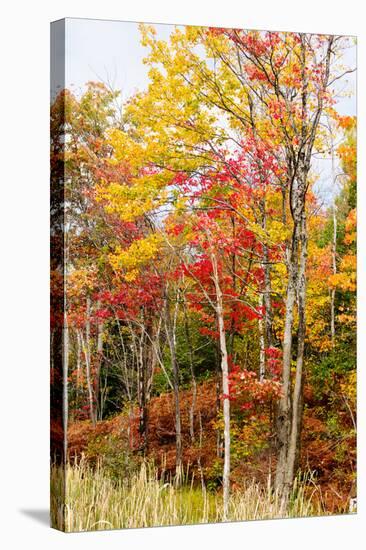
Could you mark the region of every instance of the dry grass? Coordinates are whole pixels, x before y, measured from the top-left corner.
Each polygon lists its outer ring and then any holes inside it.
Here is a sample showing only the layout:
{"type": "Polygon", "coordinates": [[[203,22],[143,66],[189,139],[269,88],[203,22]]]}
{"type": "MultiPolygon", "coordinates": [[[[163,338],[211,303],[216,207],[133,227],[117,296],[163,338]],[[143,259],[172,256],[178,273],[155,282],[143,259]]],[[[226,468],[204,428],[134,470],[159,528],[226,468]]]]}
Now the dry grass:
{"type": "MultiPolygon", "coordinates": [[[[165,483],[157,477],[157,471],[152,465],[143,464],[139,472],[127,480],[112,480],[101,465],[93,469],[83,460],[78,464],[68,465],[65,486],[65,504],[62,506],[63,494],[63,473],[61,468],[53,467],[51,473],[52,498],[51,503],[51,511],[52,525],[67,532],[190,524],[217,522],[222,521],[223,514],[221,494],[209,492],[193,483],[178,485],[175,480],[165,483]]],[[[245,490],[233,492],[231,499],[229,521],[300,517],[323,514],[323,510],[313,504],[311,497],[305,497],[305,487],[296,483],[288,505],[285,510],[277,493],[254,482],[247,486],[245,490]]]]}

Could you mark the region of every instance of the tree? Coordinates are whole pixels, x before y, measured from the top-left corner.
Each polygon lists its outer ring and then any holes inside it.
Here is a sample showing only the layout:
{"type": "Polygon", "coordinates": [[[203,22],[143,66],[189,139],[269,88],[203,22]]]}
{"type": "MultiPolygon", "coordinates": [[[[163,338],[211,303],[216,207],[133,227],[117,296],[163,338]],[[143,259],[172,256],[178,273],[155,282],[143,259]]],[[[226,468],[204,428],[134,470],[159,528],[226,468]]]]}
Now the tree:
{"type": "Polygon", "coordinates": [[[141,128],[150,128],[148,136],[159,136],[160,147],[165,147],[165,170],[205,171],[210,161],[210,153],[225,142],[235,141],[232,130],[246,134],[250,131],[259,140],[277,155],[286,168],[282,181],[283,203],[283,222],[292,224],[291,235],[286,243],[285,258],[288,280],[286,295],[286,308],[283,341],[283,396],[279,403],[277,421],[278,458],[276,484],[286,498],[297,468],[301,428],[304,349],[306,328],[306,272],[308,235],[306,206],[312,155],[319,141],[319,125],[324,111],[334,103],[329,88],[345,73],[336,71],[334,60],[346,42],[341,37],[220,29],[204,29],[197,27],[174,31],[169,44],[155,39],[153,28],[143,29],[143,42],[152,49],[149,58],[151,83],[147,93],[139,96],[131,103],[130,118],[141,128]],[[294,317],[295,307],[298,313],[297,348],[295,353],[293,343],[294,317]],[[294,351],[296,356],[296,375],[291,399],[291,364],[294,351]],[[205,51],[205,57],[196,49],[201,45],[205,51]],[[220,117],[225,116],[226,124],[218,124],[220,117]]]}

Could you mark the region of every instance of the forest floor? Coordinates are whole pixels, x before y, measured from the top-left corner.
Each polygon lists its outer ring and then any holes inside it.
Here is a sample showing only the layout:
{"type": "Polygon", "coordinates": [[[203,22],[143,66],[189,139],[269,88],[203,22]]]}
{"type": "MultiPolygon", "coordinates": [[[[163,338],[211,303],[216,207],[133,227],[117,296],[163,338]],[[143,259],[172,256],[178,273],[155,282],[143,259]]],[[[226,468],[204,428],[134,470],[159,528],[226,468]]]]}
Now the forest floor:
{"type": "MultiPolygon", "coordinates": [[[[346,442],[347,453],[341,452],[343,439],[347,438],[347,421],[345,417],[343,433],[332,433],[328,424],[318,416],[319,405],[307,391],[302,435],[301,458],[301,471],[306,482],[307,494],[318,509],[326,513],[347,513],[354,486],[356,453],[354,436],[349,437],[346,442]]],[[[207,381],[197,386],[194,429],[194,441],[191,436],[189,416],[193,390],[181,390],[180,396],[182,427],[184,475],[189,484],[206,487],[213,493],[220,492],[222,461],[217,455],[216,407],[217,399],[215,381],[207,381]]],[[[108,466],[113,478],[121,474],[132,476],[134,456],[138,456],[138,411],[134,409],[106,420],[99,421],[95,427],[87,420],[70,423],[68,440],[70,460],[78,463],[83,455],[88,464],[95,465],[101,458],[108,466]]],[[[175,476],[175,448],[174,405],[172,393],[166,393],[151,399],[149,409],[148,457],[156,467],[159,477],[166,480],[175,476]]],[[[233,493],[253,482],[263,487],[267,486],[275,471],[275,450],[259,446],[255,452],[234,458],[231,478],[233,493]]]]}

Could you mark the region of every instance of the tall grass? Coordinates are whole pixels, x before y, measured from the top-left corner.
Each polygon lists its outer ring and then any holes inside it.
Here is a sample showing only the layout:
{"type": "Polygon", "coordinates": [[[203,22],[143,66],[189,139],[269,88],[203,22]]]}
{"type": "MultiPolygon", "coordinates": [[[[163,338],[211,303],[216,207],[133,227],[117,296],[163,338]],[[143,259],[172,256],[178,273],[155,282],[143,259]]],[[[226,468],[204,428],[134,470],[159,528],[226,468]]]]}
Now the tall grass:
{"type": "MultiPolygon", "coordinates": [[[[140,471],[127,480],[112,480],[101,464],[92,469],[83,459],[79,464],[69,465],[66,472],[65,489],[65,503],[62,504],[62,485],[63,473],[61,468],[54,466],[51,472],[51,484],[53,497],[51,501],[51,522],[54,527],[63,529],[68,532],[141,527],[145,527],[220,522],[224,516],[221,493],[212,493],[191,483],[178,484],[174,479],[167,483],[158,478],[156,468],[148,464],[142,464],[140,471]]],[[[263,487],[253,482],[241,491],[233,492],[230,504],[229,521],[298,517],[317,515],[325,512],[312,503],[312,499],[305,496],[304,486],[295,484],[294,491],[285,510],[277,493],[271,490],[270,485],[263,487]]]]}

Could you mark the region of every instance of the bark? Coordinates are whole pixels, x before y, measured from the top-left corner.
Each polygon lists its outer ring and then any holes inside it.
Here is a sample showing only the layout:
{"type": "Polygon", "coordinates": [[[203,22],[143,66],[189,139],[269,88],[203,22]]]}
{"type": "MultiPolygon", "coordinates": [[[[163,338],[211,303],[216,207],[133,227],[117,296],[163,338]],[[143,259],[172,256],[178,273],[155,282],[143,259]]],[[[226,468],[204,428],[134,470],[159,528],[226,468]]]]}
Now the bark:
{"type": "MultiPolygon", "coordinates": [[[[148,435],[149,412],[148,407],[150,399],[152,379],[155,361],[153,334],[153,326],[151,312],[147,309],[141,307],[141,321],[135,322],[137,328],[136,330],[131,322],[128,323],[132,340],[131,345],[133,364],[135,365],[136,379],[136,390],[139,413],[139,448],[142,453],[146,454],[148,450],[149,439],[148,435]]],[[[130,402],[132,404],[133,381],[129,377],[129,370],[126,365],[127,357],[126,349],[123,343],[124,359],[122,363],[124,368],[125,385],[130,402]]],[[[123,342],[123,336],[120,332],[120,340],[123,342]]]]}
{"type": "Polygon", "coordinates": [[[216,257],[212,253],[211,258],[213,269],[213,279],[215,287],[216,297],[216,310],[219,333],[219,339],[221,356],[222,388],[224,397],[223,402],[224,432],[224,457],[223,480],[223,520],[227,520],[229,516],[230,482],[230,411],[229,388],[229,380],[228,357],[226,341],[226,336],[224,322],[223,299],[222,293],[219,281],[218,269],[216,257]]]}
{"type": "Polygon", "coordinates": [[[301,144],[296,156],[289,147],[287,152],[289,187],[289,201],[293,224],[292,242],[287,251],[288,284],[286,298],[286,312],[283,345],[283,394],[278,405],[277,428],[278,458],[275,483],[277,489],[283,494],[283,502],[286,504],[295,473],[299,456],[302,419],[303,381],[303,370],[306,324],[305,314],[306,302],[306,271],[307,249],[306,206],[307,179],[311,163],[311,157],[317,130],[323,110],[324,93],[329,82],[330,66],[334,37],[329,37],[324,62],[324,76],[320,87],[317,93],[317,105],[313,116],[309,122],[309,83],[306,68],[307,63],[306,36],[302,34],[300,39],[301,51],[300,55],[302,88],[301,93],[302,112],[301,116],[302,120],[299,138],[301,144]],[[298,338],[295,379],[292,400],[290,399],[291,383],[292,333],[295,301],[296,297],[298,304],[298,338]]]}
{"type": "MultiPolygon", "coordinates": [[[[218,418],[221,410],[221,404],[222,384],[222,380],[221,359],[220,345],[215,346],[216,356],[216,413],[216,418],[218,418]]],[[[218,426],[216,430],[216,453],[218,458],[223,458],[224,454],[223,452],[224,446],[223,433],[219,426],[218,426]]]]}
{"type": "Polygon", "coordinates": [[[284,327],[283,348],[282,394],[277,407],[277,442],[278,454],[275,483],[277,489],[281,491],[284,485],[287,465],[287,457],[290,431],[291,413],[291,404],[290,400],[291,380],[292,340],[292,336],[294,316],[294,310],[296,295],[296,272],[295,268],[297,256],[298,242],[298,232],[296,224],[293,231],[291,250],[288,250],[288,281],[286,295],[285,323],[284,327]]]}
{"type": "Polygon", "coordinates": [[[203,493],[205,497],[206,493],[206,488],[203,469],[201,463],[202,444],[203,434],[201,412],[198,413],[199,423],[199,445],[200,453],[197,460],[199,470],[200,474],[201,482],[202,493],[203,493]]]}
{"type": "MultiPolygon", "coordinates": [[[[266,368],[265,361],[265,343],[264,322],[263,317],[258,318],[259,341],[259,380],[262,381],[264,380],[266,368]]],[[[259,308],[262,309],[264,301],[263,294],[259,294],[259,308]]]]}
{"type": "MultiPolygon", "coordinates": [[[[333,222],[332,253],[332,271],[334,276],[337,272],[336,260],[337,246],[337,219],[336,215],[335,192],[333,188],[332,218],[333,222]]],[[[335,329],[335,295],[336,291],[334,287],[331,290],[331,337],[332,347],[335,348],[335,336],[336,338],[335,329]]],[[[335,158],[334,151],[333,136],[331,136],[331,151],[332,173],[333,186],[334,188],[336,183],[335,164],[335,158]]]]}
{"type": "Polygon", "coordinates": [[[147,395],[146,391],[147,387],[146,380],[146,375],[147,375],[145,366],[144,357],[145,334],[142,330],[138,343],[138,357],[137,359],[138,371],[137,375],[138,379],[138,386],[137,390],[139,409],[139,424],[140,446],[140,450],[145,454],[148,450],[148,410],[147,395]]]}
{"type": "Polygon", "coordinates": [[[90,298],[87,298],[86,316],[85,333],[85,340],[81,332],[82,344],[84,353],[86,368],[86,375],[88,396],[89,406],[89,410],[90,420],[95,428],[96,423],[96,419],[94,407],[94,401],[93,388],[91,374],[91,363],[90,340],[90,315],[91,305],[90,298]]]}
{"type": "Polygon", "coordinates": [[[98,415],[100,420],[103,420],[105,406],[107,398],[108,392],[108,372],[106,372],[103,383],[101,384],[100,382],[99,398],[99,402],[98,415]]]}
{"type": "Polygon", "coordinates": [[[269,261],[268,247],[265,244],[263,248],[264,268],[264,289],[263,304],[265,308],[264,325],[265,323],[265,339],[267,348],[272,347],[273,343],[273,316],[271,294],[272,296],[271,273],[271,267],[269,261]]]}
{"type": "Polygon", "coordinates": [[[170,353],[173,376],[173,388],[175,411],[176,450],[176,468],[177,482],[180,478],[182,473],[182,446],[181,423],[179,388],[179,368],[176,355],[176,341],[173,321],[171,315],[168,296],[166,291],[165,302],[165,322],[166,332],[170,353]]]}
{"type": "MultiPolygon", "coordinates": [[[[264,325],[263,329],[264,335],[265,347],[272,347],[273,318],[271,296],[272,292],[271,281],[271,268],[269,260],[269,253],[267,244],[263,243],[263,262],[262,266],[264,274],[264,285],[263,294],[260,305],[262,308],[264,305],[264,325]]],[[[264,232],[267,232],[267,216],[265,199],[261,199],[259,206],[261,215],[261,225],[264,232]]]]}
{"type": "Polygon", "coordinates": [[[191,339],[190,330],[185,299],[184,301],[184,321],[185,333],[188,347],[190,368],[192,385],[192,400],[189,413],[190,425],[190,435],[192,443],[193,443],[195,439],[194,422],[195,411],[197,396],[197,384],[195,375],[193,351],[191,339]]]}
{"type": "Polygon", "coordinates": [[[307,252],[307,233],[305,204],[307,175],[311,165],[302,156],[298,177],[294,180],[290,195],[292,215],[294,222],[291,250],[288,256],[288,281],[285,324],[283,347],[283,395],[278,406],[277,429],[277,440],[279,447],[278,461],[276,472],[276,486],[280,491],[286,504],[296,471],[299,459],[302,416],[303,371],[306,325],[305,309],[306,305],[306,274],[307,252]],[[291,400],[291,378],[292,338],[294,311],[296,299],[298,311],[298,321],[296,371],[293,392],[291,400]]]}
{"type": "MultiPolygon", "coordinates": [[[[63,405],[62,409],[63,423],[63,455],[64,463],[68,462],[67,461],[68,439],[67,435],[68,425],[68,385],[69,363],[69,328],[67,316],[66,305],[65,303],[64,315],[63,334],[63,405]]],[[[66,297],[65,300],[66,303],[66,297]]]]}
{"type": "MultiPolygon", "coordinates": [[[[145,347],[144,362],[144,366],[146,374],[146,387],[145,391],[146,395],[146,400],[147,416],[148,414],[148,406],[150,401],[151,395],[152,384],[155,368],[158,358],[156,351],[156,341],[158,341],[160,333],[160,321],[158,328],[155,332],[155,336],[154,334],[153,317],[151,311],[147,311],[147,317],[145,329],[146,340],[145,347]]],[[[148,416],[147,421],[148,423],[148,416]]]]}
{"type": "Polygon", "coordinates": [[[305,344],[306,322],[305,310],[306,298],[306,277],[307,241],[306,218],[305,212],[303,210],[299,234],[300,246],[300,261],[298,277],[298,317],[299,319],[296,370],[295,381],[292,402],[292,421],[287,460],[285,486],[289,488],[292,484],[298,465],[300,449],[300,440],[302,417],[302,399],[303,377],[304,350],[305,344]]]}
{"type": "Polygon", "coordinates": [[[81,342],[80,331],[76,329],[77,347],[77,371],[76,384],[79,391],[80,386],[81,374],[81,358],[82,346],[81,342]]]}
{"type": "Polygon", "coordinates": [[[103,357],[103,335],[104,323],[98,323],[97,330],[97,350],[95,372],[94,393],[95,397],[96,409],[95,413],[101,421],[102,419],[102,408],[99,403],[100,383],[100,376],[103,357]]]}
{"type": "MultiPolygon", "coordinates": [[[[235,361],[235,346],[234,348],[235,340],[235,322],[233,317],[228,337],[228,341],[227,345],[228,349],[228,353],[232,356],[234,363],[235,361]]],[[[232,286],[233,292],[236,293],[237,291],[237,262],[236,253],[234,252],[232,253],[231,262],[232,286]]],[[[236,228],[235,217],[231,215],[232,235],[233,241],[236,237],[236,228]]]]}

